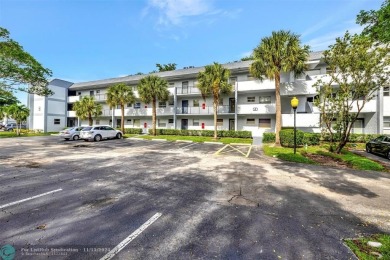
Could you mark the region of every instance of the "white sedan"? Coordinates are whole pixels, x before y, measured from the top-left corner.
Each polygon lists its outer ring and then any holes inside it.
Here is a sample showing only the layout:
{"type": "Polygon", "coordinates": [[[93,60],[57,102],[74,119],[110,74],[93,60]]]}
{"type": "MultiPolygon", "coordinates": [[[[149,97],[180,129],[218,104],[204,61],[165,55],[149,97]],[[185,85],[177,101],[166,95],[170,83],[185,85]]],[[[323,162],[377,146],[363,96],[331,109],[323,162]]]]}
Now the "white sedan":
{"type": "Polygon", "coordinates": [[[80,133],[80,138],[85,140],[86,141],[92,140],[96,141],[100,141],[103,139],[110,139],[114,138],[121,139],[123,135],[124,134],[120,131],[115,129],[110,126],[102,125],[104,126],[97,125],[95,126],[90,126],[83,128],[83,129],[80,133]]]}

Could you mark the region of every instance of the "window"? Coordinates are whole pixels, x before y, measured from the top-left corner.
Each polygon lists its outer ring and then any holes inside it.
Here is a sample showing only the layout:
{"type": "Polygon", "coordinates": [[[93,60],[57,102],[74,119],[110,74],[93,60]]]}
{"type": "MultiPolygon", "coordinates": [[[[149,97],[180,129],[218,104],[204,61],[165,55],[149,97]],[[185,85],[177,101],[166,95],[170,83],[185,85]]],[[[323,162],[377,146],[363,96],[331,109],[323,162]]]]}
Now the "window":
{"type": "Polygon", "coordinates": [[[271,96],[260,96],[259,99],[259,103],[262,104],[270,104],[271,102],[271,96]]]}
{"type": "Polygon", "coordinates": [[[223,119],[217,119],[217,126],[223,126],[223,119]]]}
{"type": "Polygon", "coordinates": [[[135,104],[134,102],[134,107],[135,109],[139,109],[141,107],[141,103],[140,102],[136,102],[135,104]]]}
{"type": "Polygon", "coordinates": [[[127,105],[128,109],[130,107],[132,107],[132,105],[133,104],[129,103],[127,105]]]}
{"type": "Polygon", "coordinates": [[[174,106],[174,99],[173,98],[169,98],[168,103],[169,106],[174,106]]]}
{"type": "Polygon", "coordinates": [[[54,124],[56,125],[60,124],[60,119],[54,119],[54,124]]]}
{"type": "Polygon", "coordinates": [[[81,92],[79,92],[76,94],[80,96],[81,94],[81,92]]]}
{"type": "Polygon", "coordinates": [[[383,90],[383,96],[390,96],[390,87],[384,87],[383,90]]]}
{"type": "MultiPolygon", "coordinates": [[[[193,126],[199,126],[199,119],[193,119],[193,126]]],[[[217,123],[217,125],[218,125],[218,124],[217,123]]]]}
{"type": "Polygon", "coordinates": [[[96,119],[95,124],[98,125],[100,124],[100,120],[98,119],[96,119]]]}
{"type": "Polygon", "coordinates": [[[193,100],[193,107],[199,107],[199,100],[193,100]]]}
{"type": "Polygon", "coordinates": [[[223,104],[223,98],[220,97],[219,100],[219,105],[222,106],[223,104]]]}
{"type": "Polygon", "coordinates": [[[255,119],[246,119],[246,125],[255,125],[255,119]]]}
{"type": "Polygon", "coordinates": [[[94,96],[94,91],[90,91],[90,96],[94,96]]]}
{"type": "Polygon", "coordinates": [[[166,108],[166,102],[165,101],[163,102],[159,102],[158,106],[159,104],[159,108],[166,108]]]}
{"type": "Polygon", "coordinates": [[[230,77],[229,79],[229,83],[233,85],[234,86],[235,85],[237,81],[237,77],[230,77]]]}
{"type": "Polygon", "coordinates": [[[170,82],[169,85],[169,87],[174,87],[174,83],[172,82],[170,82]]]}
{"type": "Polygon", "coordinates": [[[140,119],[134,119],[133,122],[133,127],[140,127],[140,119]]]}
{"type": "Polygon", "coordinates": [[[131,123],[132,120],[131,119],[127,119],[127,123],[131,123]]]}
{"type": "Polygon", "coordinates": [[[259,119],[259,128],[271,128],[271,119],[259,119]]]}
{"type": "Polygon", "coordinates": [[[100,94],[100,90],[96,90],[96,94],[100,94]]]}
{"type": "Polygon", "coordinates": [[[255,97],[247,97],[247,102],[250,103],[254,103],[255,101],[255,97]]]}
{"type": "Polygon", "coordinates": [[[175,123],[174,122],[174,119],[168,119],[168,123],[171,124],[175,123]]]}
{"type": "Polygon", "coordinates": [[[388,128],[390,128],[390,117],[384,117],[383,120],[383,127],[388,128]]]}
{"type": "Polygon", "coordinates": [[[307,97],[307,102],[312,102],[310,103],[314,102],[314,97],[307,97]]]}
{"type": "Polygon", "coordinates": [[[166,123],[165,120],[158,119],[158,127],[166,127],[166,123]]]}

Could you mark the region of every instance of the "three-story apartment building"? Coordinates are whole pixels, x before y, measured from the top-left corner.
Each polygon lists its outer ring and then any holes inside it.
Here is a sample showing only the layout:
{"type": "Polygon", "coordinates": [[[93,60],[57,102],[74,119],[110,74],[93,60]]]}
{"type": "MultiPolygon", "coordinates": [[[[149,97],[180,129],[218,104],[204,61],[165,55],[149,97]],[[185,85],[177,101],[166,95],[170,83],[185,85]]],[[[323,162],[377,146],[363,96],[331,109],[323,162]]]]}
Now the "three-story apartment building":
{"type": "MultiPolygon", "coordinates": [[[[120,125],[121,115],[120,108],[110,109],[106,102],[107,97],[106,93],[109,86],[119,83],[124,83],[132,87],[137,99],[134,104],[127,104],[125,111],[125,127],[134,128],[141,128],[146,132],[151,127],[152,113],[151,104],[146,104],[140,100],[136,87],[139,81],[145,74],[124,77],[77,83],[73,83],[57,79],[50,82],[49,87],[56,93],[51,97],[40,97],[36,95],[29,95],[28,101],[31,112],[29,123],[30,129],[40,129],[44,131],[57,131],[67,126],[82,125],[88,125],[87,120],[83,121],[78,119],[72,108],[73,103],[79,100],[84,96],[94,96],[96,101],[103,105],[103,114],[94,120],[94,124],[108,124],[116,127],[120,125]]],[[[253,135],[260,135],[264,132],[273,132],[275,128],[275,86],[274,81],[268,80],[260,81],[252,77],[249,72],[251,61],[241,61],[224,64],[231,72],[230,82],[234,87],[233,93],[221,97],[218,108],[218,129],[225,130],[247,130],[252,131],[253,135]]],[[[183,69],[154,73],[168,81],[169,85],[170,96],[168,102],[157,102],[157,128],[214,130],[212,97],[203,99],[197,86],[197,74],[205,68],[201,67],[190,67],[183,69]]],[[[312,52],[307,63],[308,70],[297,78],[291,73],[282,73],[281,83],[282,127],[293,127],[293,111],[290,105],[291,98],[295,96],[299,99],[299,105],[297,109],[297,128],[309,132],[320,132],[320,115],[318,109],[312,104],[317,93],[314,85],[320,77],[326,77],[326,65],[321,58],[321,52],[312,52]]],[[[353,129],[353,133],[380,133],[390,131],[390,106],[384,106],[386,99],[390,99],[389,88],[379,91],[376,98],[367,103],[353,129]]]]}

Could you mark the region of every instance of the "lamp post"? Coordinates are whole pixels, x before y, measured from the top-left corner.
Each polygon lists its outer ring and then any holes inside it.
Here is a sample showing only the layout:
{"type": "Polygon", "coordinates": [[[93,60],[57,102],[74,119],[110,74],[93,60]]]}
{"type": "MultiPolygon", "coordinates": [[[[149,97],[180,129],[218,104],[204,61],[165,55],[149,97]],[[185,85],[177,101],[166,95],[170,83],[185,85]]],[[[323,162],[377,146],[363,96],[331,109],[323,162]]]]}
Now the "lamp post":
{"type": "Polygon", "coordinates": [[[294,111],[294,154],[296,154],[296,110],[298,106],[299,102],[299,100],[295,97],[293,97],[291,101],[291,105],[294,111]]]}

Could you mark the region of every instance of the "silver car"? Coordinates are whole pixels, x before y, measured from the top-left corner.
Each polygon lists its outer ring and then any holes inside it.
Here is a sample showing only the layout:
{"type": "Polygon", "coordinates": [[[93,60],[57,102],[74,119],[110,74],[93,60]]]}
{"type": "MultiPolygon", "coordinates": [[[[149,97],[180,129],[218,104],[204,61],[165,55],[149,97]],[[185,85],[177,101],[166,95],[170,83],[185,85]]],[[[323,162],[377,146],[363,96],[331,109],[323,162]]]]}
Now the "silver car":
{"type": "Polygon", "coordinates": [[[80,133],[80,138],[85,140],[86,141],[92,140],[96,141],[100,141],[103,139],[109,139],[114,138],[121,139],[123,135],[124,134],[120,131],[115,129],[110,126],[106,126],[106,125],[101,126],[95,125],[97,126],[93,126],[85,127],[80,133]]]}
{"type": "Polygon", "coordinates": [[[66,140],[71,140],[69,139],[76,140],[80,139],[80,131],[85,127],[71,127],[66,129],[65,129],[59,132],[59,136],[62,137],[66,140]]]}

